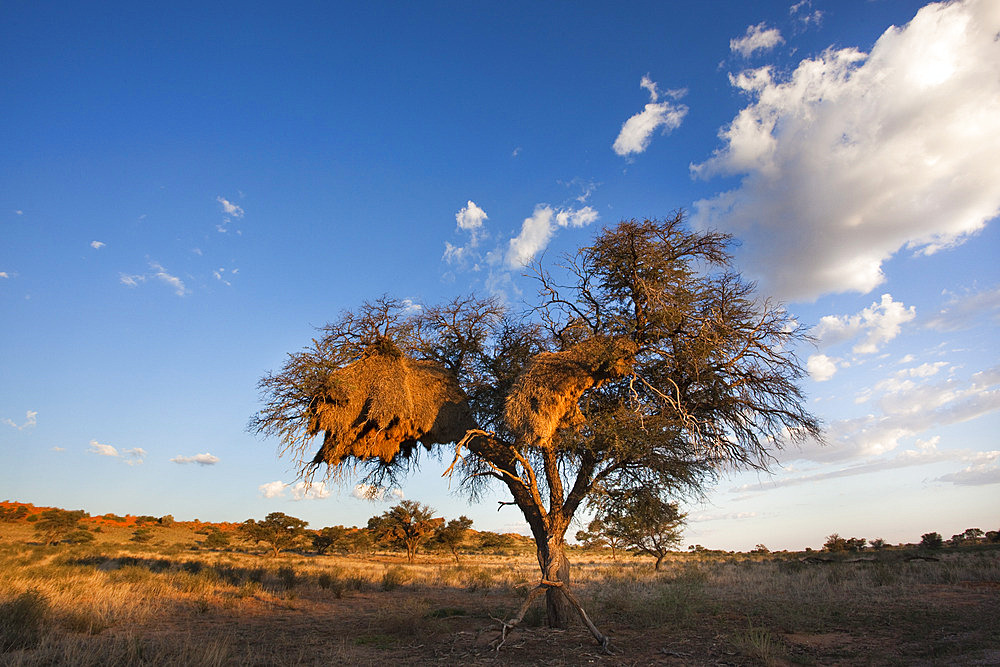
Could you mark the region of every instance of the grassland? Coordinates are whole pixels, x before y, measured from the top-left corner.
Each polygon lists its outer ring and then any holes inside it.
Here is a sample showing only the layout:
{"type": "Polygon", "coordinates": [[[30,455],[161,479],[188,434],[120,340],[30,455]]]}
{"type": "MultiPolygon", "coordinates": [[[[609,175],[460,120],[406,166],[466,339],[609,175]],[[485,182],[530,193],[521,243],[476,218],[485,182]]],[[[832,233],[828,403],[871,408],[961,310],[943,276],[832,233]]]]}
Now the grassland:
{"type": "Polygon", "coordinates": [[[541,608],[535,609],[497,652],[498,618],[509,617],[537,579],[537,565],[529,554],[465,556],[460,566],[448,555],[422,555],[410,566],[401,553],[350,557],[290,553],[274,559],[239,550],[215,551],[197,547],[202,536],[183,526],[158,529],[153,543],[129,543],[130,529],[107,527],[89,545],[38,545],[28,524],[0,524],[0,665],[207,665],[392,664],[701,665],[977,665],[1000,664],[1000,550],[986,548],[948,549],[934,553],[938,561],[906,560],[913,553],[897,550],[863,553],[873,561],[804,563],[798,554],[678,554],[657,573],[649,560],[629,556],[617,562],[602,552],[573,554],[575,590],[598,625],[612,637],[612,654],[602,653],[582,626],[559,632],[545,628],[541,608]]]}

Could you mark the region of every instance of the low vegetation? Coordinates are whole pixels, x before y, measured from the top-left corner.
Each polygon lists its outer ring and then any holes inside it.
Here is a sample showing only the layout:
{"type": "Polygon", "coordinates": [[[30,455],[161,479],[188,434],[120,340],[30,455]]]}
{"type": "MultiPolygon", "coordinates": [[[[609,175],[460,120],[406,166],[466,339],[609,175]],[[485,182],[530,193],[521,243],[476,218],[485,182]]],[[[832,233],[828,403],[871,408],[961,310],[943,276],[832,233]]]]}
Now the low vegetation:
{"type": "Polygon", "coordinates": [[[135,521],[104,522],[90,542],[46,544],[23,513],[17,521],[0,522],[0,665],[168,665],[445,663],[754,665],[759,664],[996,664],[1000,621],[1000,549],[984,535],[931,548],[916,545],[790,553],[757,548],[751,553],[730,553],[699,549],[668,553],[656,572],[653,557],[618,549],[613,560],[609,548],[571,549],[579,597],[611,637],[611,654],[599,653],[583,626],[555,634],[543,628],[544,610],[535,606],[498,651],[499,619],[509,617],[537,582],[537,561],[530,543],[483,552],[475,535],[467,535],[458,565],[450,546],[429,540],[413,564],[404,551],[375,546],[354,552],[328,549],[319,555],[308,538],[274,557],[269,546],[242,541],[234,523],[221,527],[187,522],[152,523],[153,539],[134,542],[135,521]],[[219,533],[230,538],[229,545],[207,546],[219,533]]]}

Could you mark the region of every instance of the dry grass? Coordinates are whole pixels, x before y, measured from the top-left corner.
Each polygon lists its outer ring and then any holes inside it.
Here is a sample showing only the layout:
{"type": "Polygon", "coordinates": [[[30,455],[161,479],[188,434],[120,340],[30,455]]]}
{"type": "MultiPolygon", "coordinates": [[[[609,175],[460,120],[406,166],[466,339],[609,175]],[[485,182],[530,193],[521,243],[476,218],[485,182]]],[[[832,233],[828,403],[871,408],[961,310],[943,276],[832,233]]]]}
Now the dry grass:
{"type": "Polygon", "coordinates": [[[656,573],[648,560],[629,557],[620,562],[589,554],[576,554],[573,573],[577,593],[597,624],[612,636],[615,655],[599,654],[583,627],[556,632],[545,629],[541,605],[533,609],[499,654],[490,647],[499,619],[511,615],[537,580],[537,562],[530,556],[472,558],[458,567],[445,556],[422,556],[419,564],[405,564],[403,555],[380,555],[369,559],[290,554],[277,560],[239,552],[212,552],[111,541],[79,546],[45,547],[13,541],[5,534],[0,542],[0,665],[166,665],[446,663],[575,664],[589,661],[616,664],[997,664],[1000,629],[1000,550],[945,552],[940,562],[906,562],[898,552],[880,552],[878,562],[805,564],[793,559],[679,554],[656,573]]]}

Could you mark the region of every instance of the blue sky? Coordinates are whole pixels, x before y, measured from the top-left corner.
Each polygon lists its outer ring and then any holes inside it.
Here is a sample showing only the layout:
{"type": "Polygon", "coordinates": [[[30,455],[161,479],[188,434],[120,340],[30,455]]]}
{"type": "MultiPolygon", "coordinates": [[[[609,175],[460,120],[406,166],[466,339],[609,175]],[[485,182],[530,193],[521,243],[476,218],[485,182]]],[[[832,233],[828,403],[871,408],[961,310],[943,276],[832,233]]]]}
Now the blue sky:
{"type": "Polygon", "coordinates": [[[282,510],[318,526],[362,523],[401,496],[429,503],[446,516],[471,515],[480,529],[522,530],[520,516],[490,499],[471,507],[439,477],[444,465],[430,457],[399,491],[375,502],[355,498],[354,481],[297,488],[293,463],[244,429],[258,405],[256,382],[340,312],[386,292],[422,305],[474,290],[519,303],[535,294],[519,265],[584,245],[604,225],[687,209],[692,225],[728,230],[739,238],[738,266],[815,333],[818,345],[799,350],[812,375],[805,384],[811,407],[826,425],[828,445],[782,451],[773,475],[727,472],[690,511],[686,542],[726,549],[818,547],[830,533],[910,542],[926,532],[1000,527],[1000,368],[998,364],[1000,160],[1000,4],[986,0],[946,3],[808,0],[804,2],[562,3],[169,4],[7,2],[0,9],[0,318],[0,497],[72,508],[233,522],[282,510]]]}

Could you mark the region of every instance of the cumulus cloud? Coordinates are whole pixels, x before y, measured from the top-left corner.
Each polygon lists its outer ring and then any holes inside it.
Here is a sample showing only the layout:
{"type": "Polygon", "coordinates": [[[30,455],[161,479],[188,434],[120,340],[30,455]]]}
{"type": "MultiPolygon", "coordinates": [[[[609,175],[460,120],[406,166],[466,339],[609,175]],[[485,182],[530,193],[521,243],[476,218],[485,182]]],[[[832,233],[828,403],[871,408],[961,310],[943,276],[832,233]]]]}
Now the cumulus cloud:
{"type": "Polygon", "coordinates": [[[37,411],[28,410],[25,414],[25,421],[19,425],[11,419],[7,418],[3,419],[3,423],[18,430],[23,430],[37,426],[37,411]]]}
{"type": "Polygon", "coordinates": [[[213,465],[221,461],[218,457],[206,452],[206,453],[197,454],[192,456],[187,456],[179,455],[169,460],[178,464],[185,464],[194,463],[203,466],[213,465]]]}
{"type": "Polygon", "coordinates": [[[752,101],[719,133],[724,144],[709,160],[691,167],[693,175],[707,178],[719,174],[744,175],[740,187],[694,204],[696,225],[729,231],[743,240],[741,263],[758,276],[764,290],[790,300],[812,299],[827,292],[869,292],[883,281],[882,263],[902,248],[928,254],[965,241],[1000,212],[1000,70],[995,34],[1000,33],[1000,5],[992,0],[967,0],[927,5],[904,28],[889,27],[868,55],[854,48],[832,49],[813,59],[803,60],[788,77],[766,67],[730,76],[731,84],[747,93],[752,101]]]}
{"type": "Polygon", "coordinates": [[[837,370],[836,360],[823,354],[818,354],[809,356],[807,363],[807,370],[810,376],[817,382],[824,382],[830,380],[835,374],[837,370]]]}
{"type": "Polygon", "coordinates": [[[138,465],[142,464],[147,452],[143,449],[139,447],[119,450],[114,446],[100,443],[95,440],[91,440],[88,451],[98,455],[121,459],[128,465],[138,465]]]}
{"type": "Polygon", "coordinates": [[[1000,285],[977,292],[961,295],[953,295],[946,306],[928,320],[925,325],[932,329],[940,331],[957,331],[970,328],[982,319],[988,318],[995,324],[1000,324],[1000,285]]]}
{"type": "Polygon", "coordinates": [[[505,255],[505,262],[508,268],[515,269],[522,268],[532,261],[548,245],[558,228],[574,227],[578,228],[589,225],[598,219],[599,215],[590,205],[579,209],[554,209],[548,205],[538,205],[532,215],[523,221],[520,233],[510,240],[505,255]]]}
{"type": "Polygon", "coordinates": [[[94,249],[99,249],[107,245],[103,242],[95,240],[90,243],[90,247],[94,249]]]}
{"type": "Polygon", "coordinates": [[[478,247],[484,235],[484,223],[488,218],[486,212],[472,201],[468,200],[466,206],[459,210],[455,216],[458,230],[469,235],[469,240],[465,246],[456,246],[446,242],[446,249],[443,257],[446,262],[454,264],[464,262],[471,251],[478,247]]]}
{"type": "Polygon", "coordinates": [[[769,51],[779,44],[785,43],[778,28],[767,28],[764,22],[748,27],[743,37],[730,39],[730,50],[747,59],[757,51],[769,51]]]}
{"type": "Polygon", "coordinates": [[[851,351],[857,354],[874,354],[884,345],[900,334],[903,325],[917,317],[915,307],[906,307],[903,303],[894,301],[890,294],[883,294],[880,300],[856,314],[841,316],[832,315],[823,317],[813,332],[820,347],[828,347],[860,338],[851,351]]]}
{"type": "Polygon", "coordinates": [[[356,498],[365,500],[388,501],[399,500],[403,499],[404,495],[401,489],[396,488],[388,489],[367,484],[356,484],[350,494],[356,498]]]}
{"type": "Polygon", "coordinates": [[[265,498],[275,498],[284,496],[285,489],[288,485],[279,480],[263,484],[258,487],[259,494],[265,498]]]}
{"type": "MultiPolygon", "coordinates": [[[[688,106],[668,101],[659,101],[661,94],[656,85],[647,75],[641,78],[640,86],[648,91],[651,99],[642,111],[626,120],[612,146],[614,151],[621,156],[642,153],[647,149],[653,133],[661,127],[664,135],[679,127],[688,112],[688,106]]],[[[677,100],[684,95],[686,91],[667,91],[667,95],[677,100]]]]}
{"type": "Polygon", "coordinates": [[[292,494],[292,500],[298,501],[305,500],[313,500],[324,499],[330,496],[330,491],[324,482],[308,483],[304,481],[300,481],[289,487],[292,494]]]}
{"type": "Polygon", "coordinates": [[[0,278],[7,279],[11,276],[7,273],[8,272],[3,271],[0,271],[0,278]]]}

